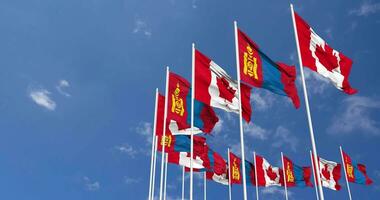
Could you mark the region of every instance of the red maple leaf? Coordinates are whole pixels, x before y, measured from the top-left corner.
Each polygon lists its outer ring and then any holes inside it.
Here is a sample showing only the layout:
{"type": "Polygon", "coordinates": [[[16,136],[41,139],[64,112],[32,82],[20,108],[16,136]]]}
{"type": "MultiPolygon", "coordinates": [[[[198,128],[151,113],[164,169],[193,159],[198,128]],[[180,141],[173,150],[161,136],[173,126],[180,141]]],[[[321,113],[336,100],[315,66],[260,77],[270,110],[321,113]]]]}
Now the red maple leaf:
{"type": "Polygon", "coordinates": [[[277,177],[277,173],[273,172],[271,165],[266,171],[267,175],[271,180],[275,181],[277,177]]]}

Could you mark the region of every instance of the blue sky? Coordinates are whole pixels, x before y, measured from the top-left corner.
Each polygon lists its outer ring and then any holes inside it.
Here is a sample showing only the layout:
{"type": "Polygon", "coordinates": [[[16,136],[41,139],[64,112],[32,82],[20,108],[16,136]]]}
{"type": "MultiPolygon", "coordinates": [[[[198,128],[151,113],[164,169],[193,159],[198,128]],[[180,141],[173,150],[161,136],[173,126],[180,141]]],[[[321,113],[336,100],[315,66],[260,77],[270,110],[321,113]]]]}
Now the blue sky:
{"type": "MultiPolygon", "coordinates": [[[[191,67],[191,43],[195,42],[198,48],[226,70],[231,76],[236,77],[233,30],[233,20],[237,20],[240,27],[273,59],[291,64],[298,64],[288,1],[276,1],[158,0],[68,0],[62,1],[32,0],[0,0],[0,198],[21,200],[66,199],[78,200],[119,199],[145,199],[148,192],[150,139],[153,117],[155,87],[164,92],[165,66],[169,65],[173,71],[190,80],[191,67]]],[[[367,165],[368,173],[375,183],[370,187],[351,184],[353,199],[375,199],[380,196],[380,162],[378,154],[380,138],[380,80],[376,74],[380,74],[378,52],[380,29],[380,2],[367,0],[349,1],[325,1],[308,0],[293,2],[296,10],[330,45],[354,60],[350,79],[351,85],[359,90],[358,95],[348,96],[338,91],[329,83],[306,70],[308,88],[318,151],[323,158],[340,162],[339,144],[355,159],[367,165]]],[[[300,165],[310,165],[309,156],[310,142],[301,88],[298,80],[298,88],[301,99],[301,109],[295,110],[287,98],[256,89],[252,91],[253,124],[245,125],[246,155],[251,161],[253,149],[274,165],[280,165],[280,151],[300,165]]],[[[212,136],[208,137],[209,145],[226,158],[228,146],[237,154],[239,147],[238,116],[218,111],[221,120],[212,136]]],[[[180,195],[180,179],[181,171],[178,166],[170,165],[168,179],[168,199],[177,199],[180,195]]],[[[227,187],[208,181],[208,196],[213,199],[228,199],[227,187]]],[[[284,199],[282,188],[260,188],[260,196],[264,199],[284,199]]],[[[290,189],[291,199],[314,199],[314,189],[306,188],[290,189]]],[[[336,192],[325,189],[325,197],[329,199],[347,199],[345,183],[341,178],[342,191],[336,192]]],[[[197,175],[195,183],[195,197],[199,200],[202,196],[202,182],[197,175]]],[[[233,199],[241,199],[242,190],[241,186],[233,186],[233,199]]],[[[251,186],[248,191],[249,199],[253,199],[255,190],[251,186]]]]}

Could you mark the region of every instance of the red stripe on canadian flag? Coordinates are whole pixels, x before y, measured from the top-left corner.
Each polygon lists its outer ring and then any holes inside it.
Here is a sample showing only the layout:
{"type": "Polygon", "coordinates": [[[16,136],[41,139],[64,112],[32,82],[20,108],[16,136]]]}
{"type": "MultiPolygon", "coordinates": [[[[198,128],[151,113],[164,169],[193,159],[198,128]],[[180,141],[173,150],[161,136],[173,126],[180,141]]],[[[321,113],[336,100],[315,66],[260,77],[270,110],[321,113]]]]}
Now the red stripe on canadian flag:
{"type": "Polygon", "coordinates": [[[256,162],[257,172],[258,186],[266,186],[264,187],[271,186],[282,186],[283,184],[283,174],[282,169],[278,168],[279,167],[274,167],[270,165],[268,161],[262,157],[258,155],[256,155],[256,162]]]}

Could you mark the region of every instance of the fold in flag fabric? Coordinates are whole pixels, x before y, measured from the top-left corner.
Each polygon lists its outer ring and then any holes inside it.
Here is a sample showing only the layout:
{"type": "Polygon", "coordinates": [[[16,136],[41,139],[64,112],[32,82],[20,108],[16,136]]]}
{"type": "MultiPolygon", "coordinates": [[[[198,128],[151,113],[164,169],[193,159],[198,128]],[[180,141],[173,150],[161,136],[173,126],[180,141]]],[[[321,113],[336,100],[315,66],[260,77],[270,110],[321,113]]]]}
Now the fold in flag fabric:
{"type": "Polygon", "coordinates": [[[349,182],[361,184],[369,185],[373,183],[373,182],[368,176],[366,170],[366,166],[362,164],[359,164],[353,161],[352,160],[350,156],[343,151],[342,150],[343,155],[344,165],[345,165],[346,173],[348,181],[349,182]]]}
{"type": "MultiPolygon", "coordinates": [[[[238,87],[237,82],[230,77],[223,69],[210,59],[199,51],[195,49],[195,99],[196,99],[208,105],[230,112],[239,113],[239,100],[238,87]]],[[[250,87],[246,86],[241,86],[242,98],[242,111],[243,117],[248,123],[251,118],[250,93],[250,87]]]]}
{"type": "Polygon", "coordinates": [[[283,158],[284,164],[284,169],[286,185],[288,187],[293,187],[306,186],[313,187],[313,185],[311,181],[311,167],[301,167],[294,164],[288,157],[284,156],[283,158]]]}
{"type": "Polygon", "coordinates": [[[218,154],[210,149],[209,152],[210,164],[210,168],[206,173],[206,178],[210,180],[212,180],[216,182],[224,185],[228,185],[229,181],[228,182],[228,177],[227,164],[223,157],[218,154]]]}
{"type": "Polygon", "coordinates": [[[291,99],[295,107],[299,109],[300,102],[295,82],[296,78],[296,68],[293,66],[289,66],[283,63],[276,63],[263,53],[259,48],[245,33],[238,29],[238,49],[239,53],[240,73],[241,79],[245,82],[252,86],[260,88],[264,88],[276,94],[287,96],[291,99]]]}
{"type": "Polygon", "coordinates": [[[318,158],[319,162],[320,174],[322,185],[324,187],[334,190],[340,190],[341,188],[341,186],[338,181],[341,177],[341,164],[331,161],[326,160],[319,157],[318,158]]]}
{"type": "Polygon", "coordinates": [[[258,181],[258,186],[262,186],[266,187],[271,186],[283,186],[283,170],[277,167],[274,167],[270,165],[268,161],[262,157],[256,154],[257,179],[258,181]]]}
{"type": "Polygon", "coordinates": [[[304,66],[318,73],[322,76],[330,80],[334,85],[338,89],[348,94],[354,94],[358,91],[351,87],[349,81],[348,81],[352,65],[352,60],[336,50],[332,48],[318,35],[315,32],[296,12],[294,12],[295,18],[296,28],[299,41],[299,46],[301,53],[302,61],[304,66]]]}
{"type": "MultiPolygon", "coordinates": [[[[168,101],[167,116],[167,130],[166,134],[179,135],[191,135],[191,91],[190,84],[187,80],[180,76],[174,73],[170,72],[169,75],[168,101]]],[[[212,107],[198,101],[194,100],[194,135],[202,132],[206,133],[210,133],[214,127],[219,120],[212,107]]],[[[159,94],[159,99],[157,113],[157,122],[161,126],[156,126],[161,129],[156,131],[156,135],[162,135],[162,126],[164,115],[164,107],[165,97],[159,94]]]]}
{"type": "MultiPolygon", "coordinates": [[[[241,158],[240,158],[231,152],[230,153],[230,161],[228,170],[230,174],[231,180],[231,184],[242,184],[242,167],[241,158]]],[[[255,171],[254,166],[251,162],[247,161],[245,161],[246,177],[247,184],[255,185],[255,171]]]]}

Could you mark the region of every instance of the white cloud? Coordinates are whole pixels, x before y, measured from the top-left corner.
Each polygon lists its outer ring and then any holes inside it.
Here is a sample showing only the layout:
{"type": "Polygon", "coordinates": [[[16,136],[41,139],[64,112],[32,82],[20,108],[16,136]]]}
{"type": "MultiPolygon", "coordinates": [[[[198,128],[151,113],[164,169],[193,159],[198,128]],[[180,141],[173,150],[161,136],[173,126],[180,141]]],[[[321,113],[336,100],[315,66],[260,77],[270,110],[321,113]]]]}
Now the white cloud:
{"type": "Polygon", "coordinates": [[[137,178],[125,177],[124,180],[125,183],[128,184],[136,184],[141,182],[141,178],[137,178]]]}
{"type": "Polygon", "coordinates": [[[49,97],[50,93],[48,90],[44,89],[31,89],[29,93],[30,98],[37,104],[51,111],[54,111],[56,108],[56,103],[49,97]]]}
{"type": "Polygon", "coordinates": [[[220,118],[218,122],[214,127],[213,131],[216,135],[220,133],[221,133],[222,129],[223,129],[223,125],[224,121],[221,119],[220,118]]]}
{"type": "Polygon", "coordinates": [[[94,181],[90,180],[90,177],[89,179],[86,175],[84,178],[83,176],[83,180],[85,185],[85,189],[89,191],[96,191],[100,189],[100,183],[98,181],[94,181]]]}
{"type": "Polygon", "coordinates": [[[275,96],[276,94],[271,93],[271,92],[263,90],[255,90],[255,92],[251,94],[251,102],[253,102],[253,112],[258,111],[265,111],[272,107],[274,104],[276,100],[275,96]]]}
{"type": "Polygon", "coordinates": [[[64,89],[70,87],[70,85],[68,81],[66,80],[60,80],[57,86],[56,87],[57,91],[62,95],[68,97],[72,96],[68,93],[64,91],[64,89]]]}
{"type": "Polygon", "coordinates": [[[328,38],[331,39],[333,38],[332,32],[332,28],[330,28],[332,27],[328,28],[324,31],[328,38]]]}
{"type": "Polygon", "coordinates": [[[146,37],[150,37],[152,36],[152,32],[151,31],[148,27],[147,23],[141,19],[136,19],[135,21],[135,25],[133,31],[131,31],[135,34],[141,33],[142,34],[146,36],[146,37]]]}
{"type": "Polygon", "coordinates": [[[146,138],[146,140],[149,146],[152,142],[153,131],[152,124],[148,122],[140,122],[138,126],[135,129],[136,132],[146,138]]]}
{"type": "Polygon", "coordinates": [[[253,123],[246,124],[245,122],[243,129],[244,127],[244,133],[254,138],[262,140],[265,140],[269,137],[267,136],[271,133],[269,131],[253,123]]]}
{"type": "MultiPolygon", "coordinates": [[[[314,94],[323,94],[328,86],[330,84],[328,80],[315,72],[312,71],[308,69],[304,68],[304,74],[308,91],[314,94]]],[[[301,85],[301,77],[299,77],[298,80],[301,85]]]]}
{"type": "Polygon", "coordinates": [[[367,97],[359,96],[350,96],[343,101],[343,106],[340,110],[333,118],[332,124],[330,126],[327,131],[331,134],[345,134],[350,133],[356,130],[361,133],[366,133],[374,135],[380,135],[379,122],[371,118],[371,111],[378,110],[380,109],[380,101],[372,99],[367,97]]]}
{"type": "MultiPolygon", "coordinates": [[[[282,188],[273,186],[271,187],[266,187],[261,190],[261,193],[264,195],[278,195],[285,196],[285,192],[284,188],[280,187],[282,188]]],[[[288,190],[287,193],[288,191],[288,197],[292,196],[294,194],[288,190]]],[[[282,199],[284,198],[279,198],[282,199]]]]}
{"type": "Polygon", "coordinates": [[[127,154],[129,157],[134,158],[135,158],[135,156],[138,152],[138,151],[134,149],[131,145],[127,144],[122,144],[124,145],[116,146],[115,149],[117,150],[121,153],[127,154]]]}
{"type": "Polygon", "coordinates": [[[353,14],[359,16],[367,16],[371,14],[374,14],[380,11],[380,3],[373,3],[369,1],[363,1],[360,6],[359,8],[355,9],[349,11],[349,14],[353,14]]]}
{"type": "Polygon", "coordinates": [[[277,148],[285,146],[287,146],[291,148],[291,150],[295,152],[299,141],[298,140],[294,135],[292,135],[290,131],[286,128],[282,126],[279,126],[276,130],[273,138],[274,142],[273,144],[272,142],[272,146],[277,148]]]}

